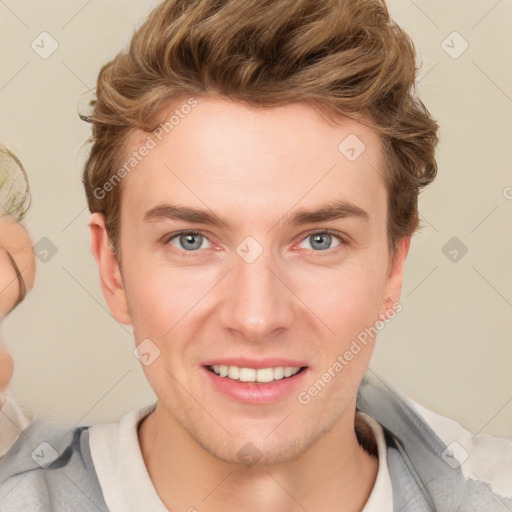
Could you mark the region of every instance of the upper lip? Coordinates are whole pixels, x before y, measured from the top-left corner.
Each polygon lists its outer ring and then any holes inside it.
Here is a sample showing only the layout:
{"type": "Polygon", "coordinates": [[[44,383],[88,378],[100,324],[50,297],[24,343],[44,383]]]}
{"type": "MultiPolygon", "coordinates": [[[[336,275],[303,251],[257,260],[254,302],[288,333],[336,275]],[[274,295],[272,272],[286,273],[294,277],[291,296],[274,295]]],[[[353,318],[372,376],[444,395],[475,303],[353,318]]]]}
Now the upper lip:
{"type": "Polygon", "coordinates": [[[239,357],[237,358],[218,358],[209,360],[202,364],[206,366],[220,365],[259,369],[274,367],[289,367],[300,368],[308,365],[303,361],[281,358],[252,359],[245,357],[239,357]]]}

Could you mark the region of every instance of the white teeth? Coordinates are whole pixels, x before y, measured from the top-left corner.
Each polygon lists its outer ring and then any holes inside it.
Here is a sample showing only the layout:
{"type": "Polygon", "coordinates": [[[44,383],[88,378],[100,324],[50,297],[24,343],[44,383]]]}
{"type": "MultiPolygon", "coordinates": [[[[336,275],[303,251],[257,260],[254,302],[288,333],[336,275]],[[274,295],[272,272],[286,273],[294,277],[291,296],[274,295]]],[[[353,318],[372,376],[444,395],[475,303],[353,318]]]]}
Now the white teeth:
{"type": "Polygon", "coordinates": [[[243,382],[253,382],[266,383],[285,378],[290,377],[300,371],[300,368],[292,367],[273,367],[259,369],[222,365],[213,365],[211,367],[215,373],[221,377],[225,377],[243,382]]]}
{"type": "Polygon", "coordinates": [[[256,381],[256,370],[251,368],[240,368],[239,373],[239,380],[243,382],[252,382],[256,381]]]}
{"type": "Polygon", "coordinates": [[[237,380],[239,377],[239,368],[235,366],[229,366],[228,369],[228,377],[231,379],[237,380]]]}
{"type": "Polygon", "coordinates": [[[259,382],[270,382],[275,379],[274,378],[274,372],[272,368],[267,368],[263,369],[258,369],[256,372],[256,381],[259,382]]]}
{"type": "Polygon", "coordinates": [[[290,367],[285,367],[284,370],[284,377],[288,377],[296,373],[294,368],[290,367]]]}

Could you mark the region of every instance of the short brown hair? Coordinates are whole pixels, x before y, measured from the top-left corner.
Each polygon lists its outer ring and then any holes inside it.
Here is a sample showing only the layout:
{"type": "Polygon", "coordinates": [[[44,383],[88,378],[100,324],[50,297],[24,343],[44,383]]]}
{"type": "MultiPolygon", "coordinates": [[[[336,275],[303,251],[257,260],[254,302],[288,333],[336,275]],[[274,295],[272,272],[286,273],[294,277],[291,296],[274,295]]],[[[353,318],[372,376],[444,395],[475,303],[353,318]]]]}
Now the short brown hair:
{"type": "Polygon", "coordinates": [[[417,69],[415,64],[416,53],[413,41],[390,17],[384,0],[166,0],[154,9],[144,23],[134,34],[128,50],[120,53],[101,69],[98,78],[93,113],[88,119],[92,124],[92,147],[82,175],[90,211],[104,214],[109,238],[119,262],[120,211],[122,182],[107,194],[94,193],[116,173],[123,161],[125,140],[136,129],[153,132],[161,120],[162,113],[179,98],[190,96],[222,97],[256,107],[270,107],[302,101],[331,118],[346,116],[361,120],[380,134],[384,159],[384,174],[389,200],[387,225],[389,249],[393,253],[400,238],[412,235],[419,225],[418,196],[421,189],[433,180],[437,172],[435,153],[438,125],[415,92],[417,69]]]}

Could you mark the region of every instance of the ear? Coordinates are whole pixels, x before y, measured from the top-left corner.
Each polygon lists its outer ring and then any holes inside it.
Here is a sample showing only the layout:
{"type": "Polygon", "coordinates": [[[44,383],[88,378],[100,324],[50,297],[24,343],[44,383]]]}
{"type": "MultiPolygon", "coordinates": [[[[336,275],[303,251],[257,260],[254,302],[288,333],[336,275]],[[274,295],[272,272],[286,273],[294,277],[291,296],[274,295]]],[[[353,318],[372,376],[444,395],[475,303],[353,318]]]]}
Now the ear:
{"type": "Polygon", "coordinates": [[[121,273],[106,231],[105,219],[103,215],[99,213],[93,213],[90,217],[89,228],[90,226],[90,237],[91,251],[97,264],[99,272],[101,287],[110,311],[115,319],[119,322],[125,325],[131,325],[131,320],[128,311],[128,307],[121,273]]]}
{"type": "Polygon", "coordinates": [[[381,319],[389,317],[386,313],[393,309],[397,309],[395,305],[399,303],[400,299],[403,280],[403,275],[406,258],[410,249],[411,236],[401,238],[397,244],[396,250],[390,265],[388,277],[385,287],[379,318],[381,319]]]}

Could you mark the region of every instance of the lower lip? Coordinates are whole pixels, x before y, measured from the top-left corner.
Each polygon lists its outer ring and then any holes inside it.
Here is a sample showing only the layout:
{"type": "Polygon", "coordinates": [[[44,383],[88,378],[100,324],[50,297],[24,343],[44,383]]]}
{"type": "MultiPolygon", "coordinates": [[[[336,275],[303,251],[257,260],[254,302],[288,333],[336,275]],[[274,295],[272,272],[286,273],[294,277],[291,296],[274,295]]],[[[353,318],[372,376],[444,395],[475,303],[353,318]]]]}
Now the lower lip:
{"type": "Polygon", "coordinates": [[[215,389],[224,395],[241,402],[252,404],[263,404],[275,402],[289,395],[301,384],[308,369],[306,368],[298,373],[290,377],[267,383],[243,382],[225,377],[220,377],[203,366],[203,369],[215,389]]]}

